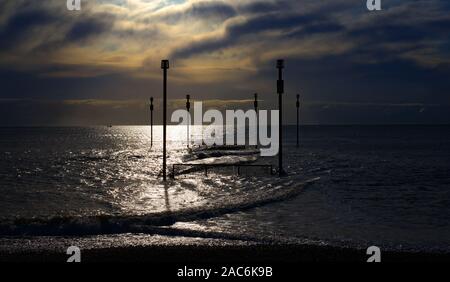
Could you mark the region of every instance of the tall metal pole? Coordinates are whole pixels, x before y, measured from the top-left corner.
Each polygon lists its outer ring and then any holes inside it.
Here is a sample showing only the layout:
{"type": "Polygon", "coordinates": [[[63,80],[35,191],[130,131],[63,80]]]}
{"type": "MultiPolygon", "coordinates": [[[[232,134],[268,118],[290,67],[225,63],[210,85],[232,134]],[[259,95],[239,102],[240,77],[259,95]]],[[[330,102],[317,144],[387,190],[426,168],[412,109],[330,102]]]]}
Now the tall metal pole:
{"type": "Polygon", "coordinates": [[[277,63],[278,75],[277,88],[278,95],[279,111],[279,154],[278,152],[279,160],[279,175],[280,177],[284,175],[285,175],[285,173],[283,167],[283,127],[282,129],[283,123],[282,118],[283,116],[282,95],[284,92],[283,70],[284,68],[284,60],[278,60],[277,63]]]}
{"type": "Polygon", "coordinates": [[[298,149],[300,145],[299,142],[299,116],[300,100],[300,96],[301,95],[297,94],[297,100],[296,104],[297,112],[297,147],[298,149]]]}
{"type": "Polygon", "coordinates": [[[257,136],[256,141],[256,148],[260,147],[259,146],[259,120],[258,103],[258,95],[256,92],[254,95],[255,100],[254,101],[254,106],[256,114],[256,119],[257,117],[256,124],[256,132],[257,136]]]}
{"type": "Polygon", "coordinates": [[[187,102],[186,100],[187,119],[187,146],[189,149],[190,145],[190,122],[191,124],[190,117],[190,106],[191,108],[190,99],[190,95],[187,95],[186,98],[187,102]]]}
{"type": "Polygon", "coordinates": [[[169,60],[162,60],[161,65],[162,70],[163,68],[163,179],[165,183],[167,179],[167,172],[166,168],[167,164],[167,148],[166,144],[167,128],[167,71],[169,68],[169,60]]]}
{"type": "Polygon", "coordinates": [[[154,107],[153,103],[154,99],[152,96],[150,99],[150,114],[151,130],[151,147],[153,147],[153,115],[154,107]]]}

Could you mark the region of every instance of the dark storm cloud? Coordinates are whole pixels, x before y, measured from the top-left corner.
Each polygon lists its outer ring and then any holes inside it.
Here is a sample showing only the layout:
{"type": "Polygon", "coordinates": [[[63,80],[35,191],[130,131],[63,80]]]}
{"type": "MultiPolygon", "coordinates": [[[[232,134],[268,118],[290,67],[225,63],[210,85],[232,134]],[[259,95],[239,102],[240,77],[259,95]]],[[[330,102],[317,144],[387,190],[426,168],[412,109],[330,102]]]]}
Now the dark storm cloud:
{"type": "Polygon", "coordinates": [[[158,20],[174,24],[183,21],[193,20],[210,21],[222,21],[233,17],[237,15],[235,8],[231,5],[225,2],[217,1],[206,1],[202,2],[197,2],[193,3],[184,9],[173,11],[163,12],[159,17],[158,15],[158,20]]]}
{"type": "Polygon", "coordinates": [[[0,26],[0,46],[4,49],[1,51],[13,50],[25,46],[31,41],[35,44],[30,52],[48,52],[55,51],[69,43],[78,42],[82,42],[94,36],[99,36],[111,30],[117,15],[108,12],[96,13],[92,13],[88,10],[78,15],[68,14],[65,9],[65,3],[53,1],[44,2],[38,1],[34,2],[22,1],[7,1],[9,4],[8,12],[4,12],[0,17],[5,18],[5,23],[0,26]],[[52,34],[50,30],[58,28],[58,32],[63,34],[61,37],[52,39],[52,34]],[[41,38],[48,38],[48,40],[39,42],[35,40],[41,38]],[[54,5],[58,3],[62,5],[54,5]]]}
{"type": "Polygon", "coordinates": [[[260,13],[264,13],[275,12],[280,10],[284,10],[289,7],[290,7],[290,5],[288,1],[278,1],[274,2],[262,1],[257,1],[259,2],[254,2],[242,5],[238,7],[239,11],[243,13],[256,14],[260,13]]]}
{"type": "Polygon", "coordinates": [[[200,2],[198,3],[194,3],[190,8],[185,11],[185,15],[192,17],[211,17],[224,19],[232,17],[236,15],[235,9],[230,5],[223,2],[200,2]]]}
{"type": "Polygon", "coordinates": [[[311,33],[320,32],[320,30],[314,30],[312,26],[322,24],[323,17],[317,14],[297,15],[296,14],[284,15],[275,14],[270,16],[265,15],[253,17],[242,23],[234,23],[227,26],[224,37],[215,38],[198,42],[194,42],[187,46],[175,51],[172,56],[176,58],[183,57],[187,57],[203,53],[210,52],[229,47],[230,46],[239,43],[248,36],[253,36],[265,31],[283,30],[287,31],[297,27],[304,26],[311,28],[311,33]]]}
{"type": "MultiPolygon", "coordinates": [[[[448,4],[443,1],[415,1],[410,3],[398,2],[389,3],[392,9],[378,16],[370,16],[366,11],[360,12],[345,11],[351,1],[338,1],[334,4],[318,6],[307,13],[300,14],[291,12],[292,8],[283,2],[254,2],[239,8],[240,13],[260,13],[255,16],[250,16],[243,22],[227,24],[224,35],[191,42],[174,51],[172,55],[176,58],[182,58],[205,54],[244,44],[250,38],[266,31],[280,31],[278,39],[271,36],[269,40],[282,42],[288,39],[303,39],[319,34],[326,34],[330,36],[339,35],[343,44],[350,42],[355,46],[347,52],[353,52],[358,61],[363,54],[370,64],[375,60],[391,58],[396,59],[406,55],[415,50],[419,53],[425,50],[435,49],[437,53],[448,55],[448,47],[449,42],[448,33],[450,29],[450,17],[444,12],[448,4]],[[348,16],[354,13],[355,21],[342,20],[342,15],[348,16]]],[[[411,55],[410,60],[419,60],[411,55]]]]}
{"type": "MultiPolygon", "coordinates": [[[[393,21],[385,21],[381,23],[374,23],[370,25],[356,27],[350,30],[347,34],[349,40],[356,39],[363,39],[369,43],[380,42],[378,43],[388,42],[392,43],[401,42],[412,43],[424,40],[448,40],[448,33],[450,29],[450,17],[446,18],[440,19],[429,19],[412,25],[411,22],[403,23],[396,23],[393,21]]],[[[410,20],[413,22],[413,18],[410,20]]]]}
{"type": "Polygon", "coordinates": [[[345,26],[335,21],[321,21],[323,22],[314,23],[306,25],[300,30],[297,30],[293,32],[288,33],[283,37],[288,38],[297,38],[297,39],[310,35],[324,33],[335,33],[340,32],[345,30],[345,26]]]}
{"type": "Polygon", "coordinates": [[[37,28],[47,25],[55,21],[56,17],[54,15],[43,9],[26,9],[26,10],[18,12],[8,19],[3,27],[0,27],[0,39],[1,37],[0,46],[2,48],[9,48],[15,44],[21,41],[19,40],[24,40],[26,36],[30,36],[32,31],[37,28]]]}
{"type": "Polygon", "coordinates": [[[65,39],[70,42],[75,41],[79,41],[86,40],[94,36],[99,36],[111,30],[114,23],[114,15],[108,14],[98,14],[94,17],[90,17],[86,18],[82,21],[77,22],[73,24],[70,29],[67,33],[65,39]]]}
{"type": "MultiPolygon", "coordinates": [[[[286,64],[286,81],[292,82],[287,85],[287,92],[292,95],[295,93],[300,92],[306,101],[330,101],[342,103],[348,102],[355,103],[381,103],[404,104],[416,103],[431,104],[445,104],[450,105],[450,81],[445,77],[450,77],[450,69],[424,68],[408,60],[392,60],[370,64],[353,63],[355,54],[350,54],[346,56],[330,56],[326,58],[310,60],[302,59],[289,60],[286,64]]],[[[273,71],[273,63],[265,73],[260,74],[269,77],[273,71]]]]}

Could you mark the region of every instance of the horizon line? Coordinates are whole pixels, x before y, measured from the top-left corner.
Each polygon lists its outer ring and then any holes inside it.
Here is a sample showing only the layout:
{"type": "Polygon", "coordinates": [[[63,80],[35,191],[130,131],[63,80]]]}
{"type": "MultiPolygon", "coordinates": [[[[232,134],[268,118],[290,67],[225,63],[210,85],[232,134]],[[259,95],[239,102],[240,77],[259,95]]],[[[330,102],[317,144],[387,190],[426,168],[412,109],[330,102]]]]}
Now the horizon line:
{"type": "MultiPolygon", "coordinates": [[[[152,125],[146,124],[103,124],[81,125],[54,125],[51,124],[47,125],[0,125],[0,128],[60,128],[93,127],[110,127],[108,126],[117,127],[149,127],[152,125]]],[[[450,126],[450,122],[448,123],[341,123],[305,124],[301,124],[298,126],[450,126]]],[[[296,123],[290,123],[289,124],[285,124],[282,126],[296,126],[296,123]]],[[[168,126],[185,126],[187,125],[172,124],[168,124],[168,126]]],[[[154,126],[163,126],[163,124],[154,124],[154,126]]],[[[193,126],[199,126],[197,125],[190,125],[193,126]]]]}

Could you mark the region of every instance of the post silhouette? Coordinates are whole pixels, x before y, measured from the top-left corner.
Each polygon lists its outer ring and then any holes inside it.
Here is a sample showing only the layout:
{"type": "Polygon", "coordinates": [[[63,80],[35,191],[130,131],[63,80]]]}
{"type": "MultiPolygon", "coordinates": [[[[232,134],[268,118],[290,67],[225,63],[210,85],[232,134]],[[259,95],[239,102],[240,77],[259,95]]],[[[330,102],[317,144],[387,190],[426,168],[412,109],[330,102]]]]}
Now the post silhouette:
{"type": "Polygon", "coordinates": [[[152,96],[150,99],[150,115],[151,131],[151,149],[153,146],[153,115],[154,107],[153,103],[154,99],[152,96]]]}
{"type": "Polygon", "coordinates": [[[190,109],[191,105],[190,100],[190,95],[187,95],[186,97],[186,101],[187,119],[187,146],[189,149],[190,145],[190,125],[191,121],[190,116],[190,109]]]}
{"type": "Polygon", "coordinates": [[[279,110],[279,151],[278,155],[279,167],[279,175],[280,177],[284,175],[285,175],[285,173],[283,167],[283,127],[282,129],[283,123],[282,119],[283,115],[282,95],[284,92],[284,82],[283,78],[284,60],[281,59],[277,61],[278,76],[277,87],[278,96],[279,110]]]}
{"type": "Polygon", "coordinates": [[[298,149],[300,145],[299,140],[299,116],[300,100],[300,96],[298,93],[297,96],[296,106],[297,110],[297,147],[298,149]]]}
{"type": "Polygon", "coordinates": [[[167,164],[167,146],[166,142],[167,132],[167,71],[169,68],[169,60],[162,60],[161,65],[162,70],[163,68],[163,181],[166,182],[167,180],[167,172],[166,168],[167,164]]]}
{"type": "Polygon", "coordinates": [[[259,146],[259,120],[258,103],[258,95],[256,92],[254,95],[254,107],[256,114],[256,132],[257,136],[256,141],[256,148],[260,147],[259,146]]]}

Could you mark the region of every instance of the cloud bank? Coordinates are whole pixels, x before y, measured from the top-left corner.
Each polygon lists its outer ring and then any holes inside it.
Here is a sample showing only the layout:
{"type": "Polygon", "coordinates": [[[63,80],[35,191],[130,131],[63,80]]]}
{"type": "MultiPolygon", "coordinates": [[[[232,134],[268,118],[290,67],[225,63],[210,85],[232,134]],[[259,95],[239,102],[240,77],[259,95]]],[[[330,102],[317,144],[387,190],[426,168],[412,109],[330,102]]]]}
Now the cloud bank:
{"type": "MultiPolygon", "coordinates": [[[[308,0],[246,0],[242,1],[222,0],[102,0],[82,1],[82,12],[67,11],[65,0],[34,1],[26,0],[5,0],[0,3],[0,82],[3,88],[0,98],[77,100],[82,99],[146,99],[151,95],[160,95],[160,59],[170,58],[173,66],[170,71],[171,92],[174,99],[181,98],[188,92],[200,99],[244,99],[256,92],[266,95],[265,100],[274,100],[274,60],[284,57],[287,61],[286,77],[288,94],[302,93],[305,102],[322,101],[333,103],[435,104],[446,105],[450,103],[450,84],[448,80],[450,72],[450,5],[447,0],[384,1],[382,12],[367,12],[365,1],[347,0],[322,1],[308,0]]],[[[441,115],[438,120],[449,118],[441,115]]]]}

